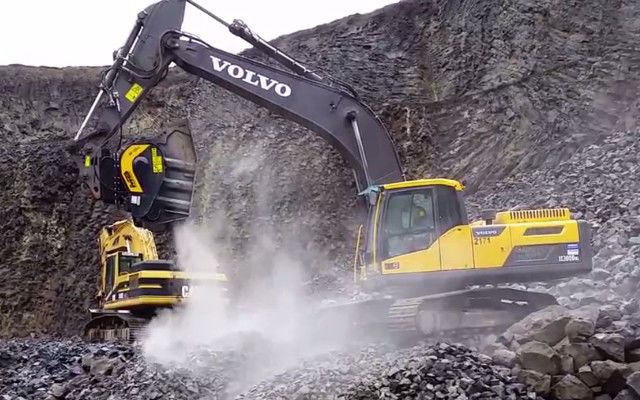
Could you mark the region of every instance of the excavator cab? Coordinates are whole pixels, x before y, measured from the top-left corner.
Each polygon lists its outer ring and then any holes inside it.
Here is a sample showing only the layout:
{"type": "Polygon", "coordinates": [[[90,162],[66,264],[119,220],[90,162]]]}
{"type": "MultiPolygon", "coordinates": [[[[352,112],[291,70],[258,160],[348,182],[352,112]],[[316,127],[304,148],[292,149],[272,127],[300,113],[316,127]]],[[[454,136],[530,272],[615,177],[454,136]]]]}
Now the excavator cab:
{"type": "Polygon", "coordinates": [[[571,219],[568,209],[508,211],[495,214],[494,219],[469,223],[463,197],[463,187],[458,181],[446,179],[423,179],[375,186],[366,191],[369,201],[369,212],[365,239],[357,252],[354,275],[366,287],[378,289],[382,287],[416,287],[421,291],[455,290],[474,284],[540,280],[574,275],[591,270],[590,228],[586,222],[571,219]]]}

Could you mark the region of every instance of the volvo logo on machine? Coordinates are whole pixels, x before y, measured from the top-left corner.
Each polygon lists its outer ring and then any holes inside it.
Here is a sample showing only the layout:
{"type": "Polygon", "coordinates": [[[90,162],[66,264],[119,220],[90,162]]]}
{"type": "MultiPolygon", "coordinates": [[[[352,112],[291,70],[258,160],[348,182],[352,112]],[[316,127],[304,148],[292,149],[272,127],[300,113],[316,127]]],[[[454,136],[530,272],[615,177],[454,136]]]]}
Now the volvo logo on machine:
{"type": "Polygon", "coordinates": [[[223,60],[214,56],[210,56],[211,58],[214,70],[218,72],[222,72],[226,71],[229,76],[233,78],[238,79],[267,91],[272,90],[278,95],[282,97],[289,97],[292,92],[290,86],[255,72],[230,63],[229,61],[223,60]]]}
{"type": "Polygon", "coordinates": [[[498,236],[504,231],[505,227],[503,226],[499,226],[495,227],[474,227],[472,228],[473,236],[476,237],[489,237],[498,236]]]}

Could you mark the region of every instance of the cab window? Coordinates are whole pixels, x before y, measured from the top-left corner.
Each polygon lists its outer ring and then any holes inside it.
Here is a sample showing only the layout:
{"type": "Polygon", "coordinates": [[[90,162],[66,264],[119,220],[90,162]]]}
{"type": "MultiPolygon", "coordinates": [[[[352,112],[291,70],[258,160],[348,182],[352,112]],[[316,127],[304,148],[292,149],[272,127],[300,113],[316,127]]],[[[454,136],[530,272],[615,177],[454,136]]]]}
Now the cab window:
{"type": "Polygon", "coordinates": [[[372,261],[374,241],[373,228],[375,226],[375,222],[376,206],[369,206],[369,209],[367,219],[367,223],[365,231],[365,241],[363,247],[363,253],[364,259],[360,260],[365,264],[369,264],[372,261]]]}
{"type": "Polygon", "coordinates": [[[434,242],[437,237],[435,227],[433,189],[419,189],[402,192],[388,193],[381,232],[383,258],[389,258],[399,255],[426,249],[434,242]]]}
{"type": "Polygon", "coordinates": [[[136,263],[142,261],[142,257],[139,255],[124,255],[120,254],[119,259],[119,275],[127,274],[132,271],[132,266],[136,263]]]}
{"type": "Polygon", "coordinates": [[[116,257],[114,254],[113,256],[109,256],[106,260],[105,283],[105,291],[108,292],[113,288],[114,284],[115,275],[116,257]]]}
{"type": "Polygon", "coordinates": [[[464,223],[461,210],[460,209],[460,203],[455,188],[447,186],[439,186],[437,188],[438,208],[437,206],[438,213],[437,217],[439,232],[439,236],[445,233],[449,230],[464,223]]]}

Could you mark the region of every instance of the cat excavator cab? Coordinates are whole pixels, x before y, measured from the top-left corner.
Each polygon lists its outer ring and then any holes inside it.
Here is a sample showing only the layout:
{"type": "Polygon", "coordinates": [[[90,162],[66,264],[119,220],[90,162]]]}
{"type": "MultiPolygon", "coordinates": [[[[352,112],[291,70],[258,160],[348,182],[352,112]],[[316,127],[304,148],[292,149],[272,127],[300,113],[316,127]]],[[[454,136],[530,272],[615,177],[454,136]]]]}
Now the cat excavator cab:
{"type": "Polygon", "coordinates": [[[100,264],[100,282],[97,296],[99,308],[90,310],[90,321],[85,325],[83,335],[90,340],[114,340],[133,341],[147,322],[160,310],[179,306],[188,300],[194,285],[214,285],[221,290],[225,290],[227,279],[224,273],[211,272],[194,274],[186,272],[177,267],[173,261],[158,259],[153,233],[148,230],[137,226],[130,220],[123,220],[102,228],[98,240],[100,264]]]}
{"type": "Polygon", "coordinates": [[[590,229],[586,222],[572,220],[567,209],[503,211],[472,224],[468,221],[462,197],[462,184],[449,179],[427,179],[406,181],[390,135],[380,120],[349,85],[329,76],[318,74],[262,39],[238,19],[229,24],[191,0],[162,0],[141,12],[124,46],[115,53],[114,63],[104,74],[95,100],[75,139],[84,144],[83,175],[94,196],[104,201],[123,205],[138,221],[161,225],[188,217],[194,188],[196,157],[188,122],[171,128],[151,140],[137,141],[124,148],[109,148],[110,138],[121,133],[123,125],[143,99],[166,75],[172,62],[183,69],[304,126],[324,138],[347,160],[354,171],[356,186],[368,215],[359,244],[354,268],[356,280],[371,291],[392,293],[380,299],[348,306],[350,310],[368,310],[353,315],[368,315],[373,320],[384,321],[394,329],[407,329],[424,333],[465,327],[496,326],[555,302],[554,298],[546,294],[503,288],[481,288],[467,289],[469,285],[551,279],[586,272],[591,269],[590,229]],[[227,26],[231,33],[242,38],[290,71],[220,50],[194,36],[180,30],[187,2],[227,26]]]}

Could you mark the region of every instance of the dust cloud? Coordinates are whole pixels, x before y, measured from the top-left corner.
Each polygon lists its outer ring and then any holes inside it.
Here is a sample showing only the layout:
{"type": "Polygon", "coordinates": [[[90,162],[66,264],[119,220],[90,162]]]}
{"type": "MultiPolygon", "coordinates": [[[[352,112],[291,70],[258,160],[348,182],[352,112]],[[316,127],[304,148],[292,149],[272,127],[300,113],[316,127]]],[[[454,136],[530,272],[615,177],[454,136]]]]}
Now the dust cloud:
{"type": "MultiPolygon", "coordinates": [[[[148,360],[169,367],[189,367],[198,354],[216,352],[236,352],[242,354],[243,376],[236,376],[238,391],[299,363],[303,359],[334,350],[344,349],[348,344],[344,338],[348,323],[343,319],[324,318],[320,324],[314,310],[317,304],[305,291],[305,283],[308,279],[310,262],[316,264],[323,255],[300,242],[305,239],[298,234],[284,235],[281,228],[277,233],[264,226],[256,227],[259,231],[250,236],[254,238],[246,247],[244,257],[233,266],[236,271],[241,271],[241,284],[228,274],[229,283],[207,279],[205,275],[231,270],[225,265],[229,251],[229,242],[224,240],[229,224],[222,212],[202,224],[187,223],[174,229],[178,266],[194,278],[189,299],[182,306],[161,312],[148,325],[142,343],[144,354],[148,360]]],[[[254,173],[253,169],[244,164],[238,166],[239,173],[254,173]]]]}

